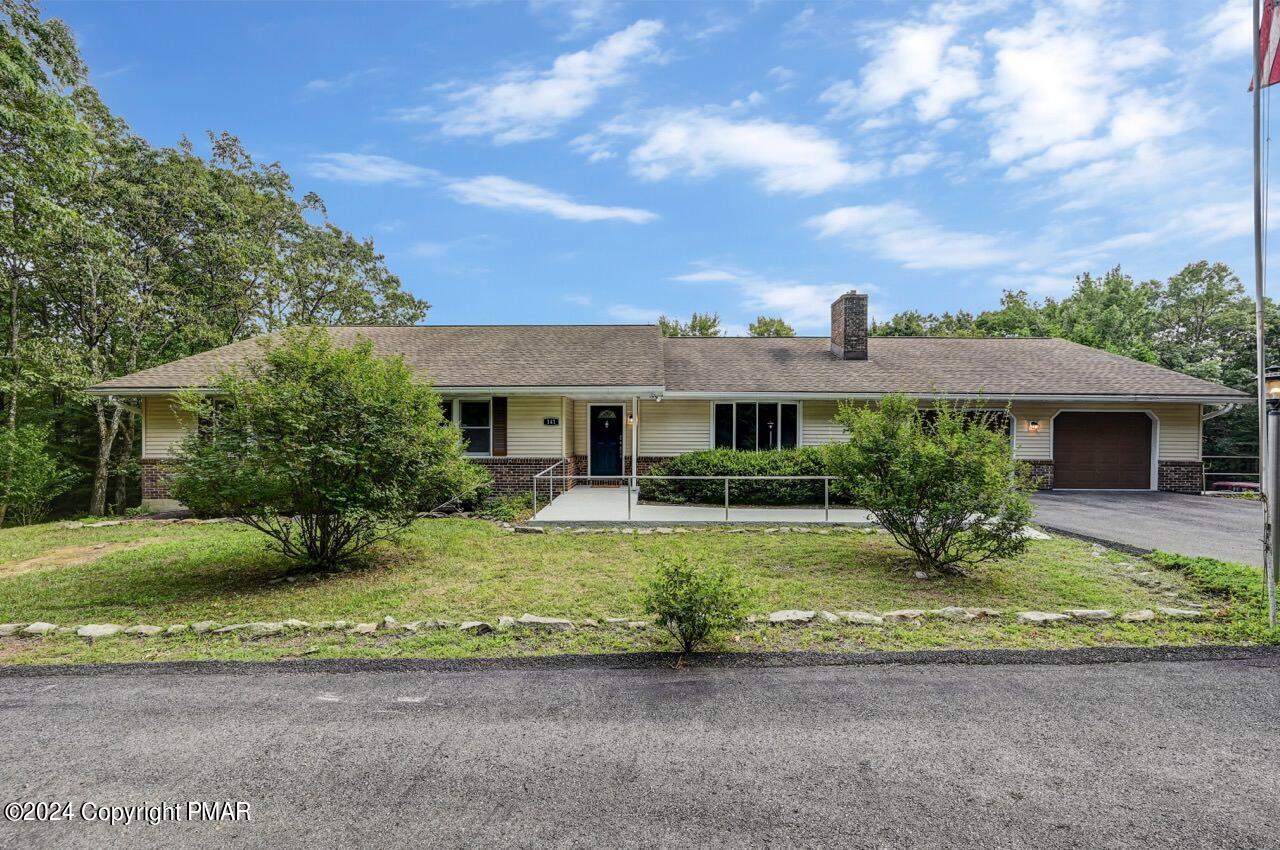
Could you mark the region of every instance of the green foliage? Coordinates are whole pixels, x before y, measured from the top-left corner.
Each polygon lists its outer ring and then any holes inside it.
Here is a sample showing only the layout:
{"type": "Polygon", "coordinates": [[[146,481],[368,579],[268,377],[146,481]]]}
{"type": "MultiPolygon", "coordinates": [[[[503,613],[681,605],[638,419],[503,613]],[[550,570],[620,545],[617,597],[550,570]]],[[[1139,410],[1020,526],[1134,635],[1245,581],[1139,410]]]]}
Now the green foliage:
{"type": "Polygon", "coordinates": [[[70,488],[80,476],[77,472],[64,468],[48,450],[48,430],[35,426],[25,426],[17,429],[0,431],[0,457],[11,458],[11,470],[4,493],[9,515],[19,524],[28,525],[41,521],[47,514],[50,506],[55,499],[70,488]]]}
{"type": "Polygon", "coordinates": [[[334,346],[326,332],[314,329],[290,331],[264,348],[262,358],[215,381],[216,398],[185,395],[181,403],[205,425],[183,441],[175,472],[173,495],[199,513],[229,515],[270,536],[281,553],[314,569],[330,568],[354,558],[379,541],[397,537],[421,511],[484,485],[488,474],[464,458],[460,432],[445,424],[436,392],[415,379],[399,358],[377,358],[366,340],[349,349],[334,346]]]}
{"type": "Polygon", "coordinates": [[[664,315],[659,317],[658,324],[663,335],[669,337],[717,337],[722,335],[719,315],[714,313],[705,314],[694,312],[687,323],[664,315]]]}
{"type": "Polygon", "coordinates": [[[490,500],[483,505],[482,512],[486,515],[510,523],[521,522],[531,517],[533,510],[533,496],[531,492],[526,492],[506,496],[490,500]]]}
{"type": "Polygon", "coordinates": [[[694,564],[685,556],[671,556],[661,561],[644,585],[646,612],[657,615],[657,621],[677,639],[683,652],[691,652],[715,630],[733,627],[742,621],[750,595],[727,564],[711,566],[694,564]]]}
{"type": "Polygon", "coordinates": [[[923,569],[959,573],[965,565],[1022,554],[1027,545],[1020,532],[1032,515],[1025,477],[1012,457],[1008,436],[983,414],[945,403],[923,412],[914,401],[899,395],[886,396],[879,407],[842,405],[836,418],[850,434],[848,442],[829,447],[830,470],[843,478],[856,504],[870,511],[897,542],[911,551],[923,569]]]}
{"type": "MultiPolygon", "coordinates": [[[[824,450],[818,447],[802,447],[795,449],[760,451],[737,451],[729,449],[715,449],[679,455],[655,464],[649,472],[653,475],[819,476],[828,474],[824,450]]],[[[730,486],[731,503],[738,505],[821,505],[823,501],[823,481],[731,481],[730,486]]],[[[673,503],[724,504],[724,486],[722,481],[676,481],[645,479],[640,482],[641,499],[673,503]]]]}
{"type": "Polygon", "coordinates": [[[749,335],[755,337],[792,337],[796,336],[794,329],[782,319],[774,317],[759,316],[748,328],[749,335]]]}

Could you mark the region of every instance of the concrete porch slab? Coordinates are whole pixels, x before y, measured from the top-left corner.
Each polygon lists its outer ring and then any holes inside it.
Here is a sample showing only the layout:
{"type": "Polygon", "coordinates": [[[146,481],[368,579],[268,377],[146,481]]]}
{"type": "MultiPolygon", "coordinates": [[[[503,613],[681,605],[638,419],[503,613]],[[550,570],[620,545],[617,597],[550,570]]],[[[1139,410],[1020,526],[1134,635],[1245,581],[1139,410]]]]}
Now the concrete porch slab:
{"type": "MultiPolygon", "coordinates": [[[[634,495],[625,487],[595,487],[580,485],[558,496],[551,504],[541,508],[527,524],[536,526],[553,525],[630,524],[641,525],[726,524],[724,508],[704,505],[674,505],[634,504],[634,495]],[[630,518],[628,512],[628,499],[632,500],[630,518]]],[[[834,524],[868,527],[876,525],[869,513],[862,510],[832,507],[826,520],[822,508],[792,507],[736,507],[731,505],[727,522],[731,524],[768,524],[777,525],[834,524]]]]}

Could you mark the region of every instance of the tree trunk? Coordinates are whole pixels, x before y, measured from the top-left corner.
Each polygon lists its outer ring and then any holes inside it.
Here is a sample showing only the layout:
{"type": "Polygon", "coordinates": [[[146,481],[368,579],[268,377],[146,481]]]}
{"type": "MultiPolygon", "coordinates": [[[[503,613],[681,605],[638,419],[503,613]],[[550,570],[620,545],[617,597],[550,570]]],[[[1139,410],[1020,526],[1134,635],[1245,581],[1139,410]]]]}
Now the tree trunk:
{"type": "Polygon", "coordinates": [[[127,486],[131,469],[135,427],[135,417],[132,410],[127,410],[124,416],[120,434],[121,440],[117,457],[116,476],[116,485],[114,511],[118,514],[123,515],[127,507],[127,486]]]}
{"type": "Polygon", "coordinates": [[[101,516],[105,515],[111,453],[119,430],[121,415],[121,407],[116,404],[110,418],[106,413],[106,400],[100,397],[93,400],[98,427],[99,438],[88,513],[93,516],[101,516]]]}

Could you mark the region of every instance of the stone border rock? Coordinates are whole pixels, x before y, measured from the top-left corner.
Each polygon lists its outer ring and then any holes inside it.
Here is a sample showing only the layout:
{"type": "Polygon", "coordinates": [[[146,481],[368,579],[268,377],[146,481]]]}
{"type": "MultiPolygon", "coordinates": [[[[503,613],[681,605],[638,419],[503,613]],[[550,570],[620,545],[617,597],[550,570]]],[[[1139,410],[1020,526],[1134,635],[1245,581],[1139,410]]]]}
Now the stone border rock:
{"type": "MultiPolygon", "coordinates": [[[[89,641],[116,636],[147,638],[193,635],[236,635],[243,638],[271,637],[293,633],[337,632],[355,636],[407,636],[452,628],[471,635],[518,632],[541,633],[567,632],[585,628],[645,629],[656,624],[642,617],[608,617],[603,624],[593,619],[574,620],[524,613],[518,618],[507,615],[499,616],[496,625],[482,620],[453,621],[429,619],[402,622],[391,616],[360,623],[342,620],[311,622],[295,619],[224,624],[212,621],[159,625],[140,623],[127,626],[107,623],[60,626],[45,621],[0,624],[0,637],[32,638],[72,633],[89,641]]],[[[936,609],[901,609],[879,613],[851,610],[833,612],[819,609],[782,609],[763,616],[753,615],[746,618],[746,624],[785,627],[819,625],[885,626],[913,624],[933,619],[959,623],[1003,619],[1006,615],[999,610],[982,607],[949,606],[936,609]]],[[[1016,624],[1040,627],[1063,623],[1094,625],[1116,622],[1136,624],[1165,620],[1192,621],[1208,619],[1209,612],[1202,607],[1140,609],[1117,614],[1105,609],[1071,608],[1060,612],[1020,611],[1013,614],[1016,624]]]]}

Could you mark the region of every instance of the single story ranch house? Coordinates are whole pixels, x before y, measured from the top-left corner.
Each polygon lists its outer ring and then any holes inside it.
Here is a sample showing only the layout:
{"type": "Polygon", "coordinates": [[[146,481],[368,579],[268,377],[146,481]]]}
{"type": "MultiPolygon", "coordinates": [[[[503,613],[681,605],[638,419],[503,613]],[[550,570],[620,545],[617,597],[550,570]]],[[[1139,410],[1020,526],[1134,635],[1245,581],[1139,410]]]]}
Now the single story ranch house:
{"type": "MultiPolygon", "coordinates": [[[[937,399],[963,400],[1007,410],[1014,456],[1029,463],[1042,488],[1165,490],[1197,493],[1202,487],[1202,422],[1228,405],[1250,402],[1247,393],[1059,339],[868,337],[867,295],[850,291],[833,302],[830,338],[664,338],[655,325],[576,325],[337,327],[329,331],[340,344],[367,337],[378,354],[398,355],[444,396],[448,416],[459,425],[475,461],[491,470],[499,493],[531,489],[533,475],[563,459],[571,475],[643,475],[655,461],[716,446],[747,450],[819,445],[843,439],[843,430],[834,418],[840,402],[872,402],[888,393],[904,393],[926,405],[937,399]]],[[[90,392],[136,401],[142,412],[143,500],[154,507],[172,506],[164,468],[174,446],[193,425],[171,404],[175,390],[207,387],[216,373],[256,355],[258,340],[247,340],[98,384],[90,392]]]]}

